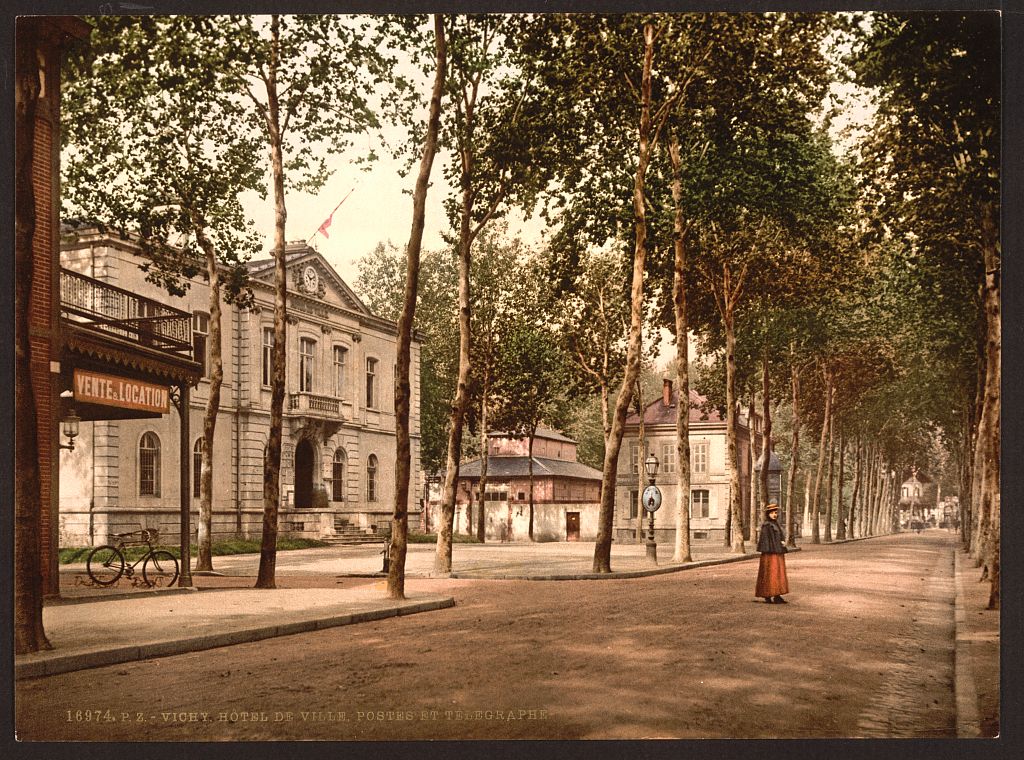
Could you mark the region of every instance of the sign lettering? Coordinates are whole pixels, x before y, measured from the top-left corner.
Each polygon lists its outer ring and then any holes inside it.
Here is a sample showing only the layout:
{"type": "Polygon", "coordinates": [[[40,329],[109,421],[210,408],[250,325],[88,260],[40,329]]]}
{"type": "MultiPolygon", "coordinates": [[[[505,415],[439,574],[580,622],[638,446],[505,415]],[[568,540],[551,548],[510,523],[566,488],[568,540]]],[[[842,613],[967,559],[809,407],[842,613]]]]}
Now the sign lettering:
{"type": "Polygon", "coordinates": [[[84,402],[159,413],[163,414],[169,412],[169,392],[167,387],[141,381],[79,369],[74,369],[73,390],[75,399],[84,402]]]}

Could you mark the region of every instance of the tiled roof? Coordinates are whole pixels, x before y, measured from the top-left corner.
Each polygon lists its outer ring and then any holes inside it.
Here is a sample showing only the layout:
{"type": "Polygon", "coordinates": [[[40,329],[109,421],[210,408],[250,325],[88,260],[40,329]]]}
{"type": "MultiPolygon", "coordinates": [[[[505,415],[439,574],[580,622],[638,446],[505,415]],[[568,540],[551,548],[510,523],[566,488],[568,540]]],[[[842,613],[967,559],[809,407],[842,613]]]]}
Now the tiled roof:
{"type": "MultiPolygon", "coordinates": [[[[600,481],[603,475],[600,471],[581,463],[540,457],[534,457],[534,477],[561,477],[600,481]]],[[[491,456],[488,460],[488,478],[500,479],[529,476],[528,457],[522,456],[491,456]]],[[[476,479],[480,478],[481,460],[476,459],[460,464],[459,477],[476,479]]]]}
{"type": "MultiPolygon", "coordinates": [[[[644,425],[674,425],[676,420],[676,406],[678,402],[678,391],[673,388],[670,405],[666,406],[661,395],[651,402],[645,407],[644,420],[644,425]]],[[[692,389],[689,392],[690,405],[689,418],[690,423],[699,422],[723,422],[722,418],[716,409],[711,409],[706,413],[702,411],[702,405],[706,402],[706,398],[692,389]]],[[[640,418],[636,412],[631,412],[626,419],[626,425],[638,426],[640,418]]]]}
{"type": "MultiPolygon", "coordinates": [[[[549,428],[539,427],[534,435],[535,439],[542,439],[575,443],[576,441],[553,429],[549,428]]],[[[488,437],[525,439],[525,436],[515,435],[502,431],[491,431],[488,437]]]]}

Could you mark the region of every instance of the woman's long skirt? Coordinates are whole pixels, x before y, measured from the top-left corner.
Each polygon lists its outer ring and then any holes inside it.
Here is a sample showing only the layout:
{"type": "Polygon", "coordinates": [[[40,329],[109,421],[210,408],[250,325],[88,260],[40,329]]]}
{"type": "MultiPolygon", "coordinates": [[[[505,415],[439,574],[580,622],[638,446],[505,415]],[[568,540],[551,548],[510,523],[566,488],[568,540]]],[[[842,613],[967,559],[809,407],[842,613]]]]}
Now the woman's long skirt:
{"type": "Polygon", "coordinates": [[[789,593],[784,554],[773,554],[761,553],[755,592],[756,597],[773,597],[789,593]]]}

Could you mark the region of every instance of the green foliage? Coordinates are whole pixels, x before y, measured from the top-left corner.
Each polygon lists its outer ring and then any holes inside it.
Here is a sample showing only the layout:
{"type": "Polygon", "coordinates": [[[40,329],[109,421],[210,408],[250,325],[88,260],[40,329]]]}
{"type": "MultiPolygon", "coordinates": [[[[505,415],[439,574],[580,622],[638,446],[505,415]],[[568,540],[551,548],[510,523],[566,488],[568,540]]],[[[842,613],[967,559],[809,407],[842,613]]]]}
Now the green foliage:
{"type": "MultiPolygon", "coordinates": [[[[457,274],[455,259],[450,250],[435,252],[424,252],[421,257],[416,313],[414,323],[415,334],[422,339],[420,358],[420,406],[421,464],[426,471],[436,473],[443,468],[447,447],[447,429],[450,404],[457,374],[458,346],[450,337],[457,332],[456,290],[457,274]]],[[[383,318],[396,319],[401,309],[405,283],[405,255],[394,246],[379,244],[375,250],[360,259],[355,289],[370,309],[383,318]]]]}
{"type": "Polygon", "coordinates": [[[66,217],[81,217],[118,230],[122,235],[137,234],[149,259],[143,267],[151,280],[175,294],[184,293],[189,279],[205,272],[204,257],[197,245],[197,236],[209,237],[225,274],[227,300],[248,300],[244,262],[259,246],[251,221],[246,218],[238,198],[243,191],[264,191],[263,172],[251,158],[260,148],[259,138],[245,129],[245,114],[224,73],[227,63],[201,19],[190,17],[127,17],[103,16],[90,19],[95,26],[89,46],[80,47],[70,60],[63,90],[62,210],[66,217]]]}

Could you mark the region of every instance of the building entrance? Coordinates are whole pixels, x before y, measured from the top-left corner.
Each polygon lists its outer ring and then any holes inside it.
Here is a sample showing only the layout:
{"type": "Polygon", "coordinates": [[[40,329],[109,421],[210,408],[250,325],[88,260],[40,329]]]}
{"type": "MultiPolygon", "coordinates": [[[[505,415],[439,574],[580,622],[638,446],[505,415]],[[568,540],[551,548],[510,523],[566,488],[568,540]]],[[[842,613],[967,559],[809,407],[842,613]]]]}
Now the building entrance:
{"type": "Polygon", "coordinates": [[[314,454],[313,447],[309,440],[305,439],[298,442],[295,453],[295,508],[311,508],[313,504],[313,484],[314,454]]]}

